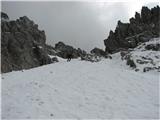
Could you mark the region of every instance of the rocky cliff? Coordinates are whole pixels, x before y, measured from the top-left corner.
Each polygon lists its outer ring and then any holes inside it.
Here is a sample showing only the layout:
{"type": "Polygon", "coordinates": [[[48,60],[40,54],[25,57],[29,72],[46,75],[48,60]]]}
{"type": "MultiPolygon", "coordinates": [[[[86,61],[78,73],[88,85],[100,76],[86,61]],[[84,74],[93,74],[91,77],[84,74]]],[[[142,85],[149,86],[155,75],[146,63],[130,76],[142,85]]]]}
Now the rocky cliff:
{"type": "Polygon", "coordinates": [[[72,58],[77,58],[83,56],[87,55],[86,54],[86,51],[82,50],[79,48],[77,49],[69,45],[66,45],[66,44],[62,42],[59,42],[55,44],[55,47],[56,55],[63,58],[67,58],[68,53],[69,54],[72,54],[72,58]]]}
{"type": "Polygon", "coordinates": [[[48,55],[45,42],[46,42],[46,38],[45,33],[44,31],[38,29],[38,25],[36,24],[26,16],[20,18],[16,20],[9,20],[9,18],[7,14],[3,13],[1,13],[1,71],[2,73],[7,72],[11,72],[9,71],[16,70],[27,69],[39,66],[46,64],[52,63],[53,62],[48,55]]]}
{"type": "Polygon", "coordinates": [[[104,40],[105,48],[106,46],[105,51],[109,53],[112,53],[120,51],[122,49],[135,48],[138,44],[142,42],[146,42],[152,38],[159,37],[160,35],[160,20],[159,18],[160,14],[160,10],[159,6],[153,7],[155,8],[150,9],[147,7],[142,7],[141,13],[135,13],[135,17],[130,18],[130,22],[128,23],[123,23],[120,21],[119,20],[116,28],[114,32],[112,31],[110,31],[108,38],[104,40]]]}
{"type": "Polygon", "coordinates": [[[54,62],[58,62],[58,59],[55,57],[58,56],[63,58],[67,58],[67,54],[72,54],[72,58],[74,58],[83,57],[87,55],[87,52],[79,48],[77,49],[69,45],[64,44],[63,42],[59,42],[55,44],[55,47],[46,44],[46,39],[45,32],[41,30],[38,29],[38,25],[36,24],[26,16],[20,18],[16,20],[9,20],[9,18],[7,14],[2,12],[1,15],[1,28],[2,32],[1,37],[1,71],[2,73],[9,72],[14,70],[18,70],[27,69],[40,66],[42,65],[49,64],[54,62]],[[50,58],[50,54],[52,57],[54,58],[50,58]]]}

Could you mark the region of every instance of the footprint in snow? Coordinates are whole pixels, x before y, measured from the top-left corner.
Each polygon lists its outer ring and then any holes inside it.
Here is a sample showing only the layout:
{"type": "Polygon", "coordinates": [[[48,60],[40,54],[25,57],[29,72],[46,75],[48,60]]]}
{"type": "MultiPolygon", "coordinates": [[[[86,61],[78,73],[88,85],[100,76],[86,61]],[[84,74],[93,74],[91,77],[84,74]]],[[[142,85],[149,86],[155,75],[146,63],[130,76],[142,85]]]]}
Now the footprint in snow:
{"type": "Polygon", "coordinates": [[[28,116],[27,115],[26,119],[30,119],[32,117],[28,116]]]}
{"type": "Polygon", "coordinates": [[[44,102],[42,101],[37,104],[41,105],[45,103],[44,102]]]}
{"type": "Polygon", "coordinates": [[[160,105],[158,103],[156,104],[157,103],[152,104],[156,107],[160,107],[160,105]]]}
{"type": "Polygon", "coordinates": [[[58,90],[56,89],[54,89],[54,92],[58,92],[58,90]]]}
{"type": "Polygon", "coordinates": [[[33,84],[38,85],[38,83],[36,82],[33,84]]]}
{"type": "Polygon", "coordinates": [[[110,101],[112,99],[110,97],[106,96],[105,95],[105,100],[110,101]]]}
{"type": "Polygon", "coordinates": [[[40,88],[41,88],[45,85],[40,84],[39,87],[40,88]]]}
{"type": "Polygon", "coordinates": [[[78,104],[79,109],[80,108],[84,106],[82,104],[78,104]]]}
{"type": "Polygon", "coordinates": [[[41,100],[37,98],[36,101],[37,101],[41,100]]]}
{"type": "Polygon", "coordinates": [[[85,97],[85,100],[89,100],[89,98],[87,97],[85,97]]]}
{"type": "Polygon", "coordinates": [[[54,116],[51,112],[50,116],[53,117],[54,116]]]}

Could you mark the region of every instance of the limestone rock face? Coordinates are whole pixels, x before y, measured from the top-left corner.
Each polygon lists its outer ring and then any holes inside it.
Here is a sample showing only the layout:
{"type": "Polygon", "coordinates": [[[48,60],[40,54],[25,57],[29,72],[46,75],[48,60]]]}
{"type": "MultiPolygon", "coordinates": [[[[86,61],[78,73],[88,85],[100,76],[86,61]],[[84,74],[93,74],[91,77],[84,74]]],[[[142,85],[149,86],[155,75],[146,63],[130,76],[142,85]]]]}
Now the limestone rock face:
{"type": "Polygon", "coordinates": [[[9,20],[9,18],[7,14],[3,13],[1,13],[1,17],[2,21],[1,26],[1,73],[8,72],[15,70],[27,69],[35,67],[42,65],[51,63],[52,61],[48,55],[45,45],[46,39],[45,32],[38,29],[38,25],[36,24],[26,16],[20,18],[16,20],[9,20]]]}
{"type": "Polygon", "coordinates": [[[83,56],[87,53],[85,51],[80,49],[80,48],[77,49],[69,45],[67,45],[62,42],[59,42],[55,44],[55,47],[56,55],[63,58],[67,58],[67,55],[70,54],[71,54],[73,58],[77,58],[81,56],[83,56]]]}
{"type": "Polygon", "coordinates": [[[155,8],[150,9],[146,7],[142,7],[141,14],[140,14],[136,12],[134,18],[130,18],[130,23],[123,23],[120,21],[119,20],[116,28],[114,32],[112,31],[110,31],[108,38],[104,40],[105,48],[106,46],[105,51],[111,53],[117,52],[121,49],[135,48],[140,42],[145,42],[151,39],[151,38],[158,37],[160,36],[160,18],[159,20],[160,14],[160,10],[159,6],[153,7],[155,8]]]}
{"type": "Polygon", "coordinates": [[[9,19],[8,15],[6,13],[2,12],[1,13],[1,20],[4,21],[8,21],[9,19]]]}
{"type": "Polygon", "coordinates": [[[101,56],[105,57],[107,55],[106,52],[101,49],[97,48],[95,48],[91,50],[92,55],[93,54],[101,57],[101,56]]]}

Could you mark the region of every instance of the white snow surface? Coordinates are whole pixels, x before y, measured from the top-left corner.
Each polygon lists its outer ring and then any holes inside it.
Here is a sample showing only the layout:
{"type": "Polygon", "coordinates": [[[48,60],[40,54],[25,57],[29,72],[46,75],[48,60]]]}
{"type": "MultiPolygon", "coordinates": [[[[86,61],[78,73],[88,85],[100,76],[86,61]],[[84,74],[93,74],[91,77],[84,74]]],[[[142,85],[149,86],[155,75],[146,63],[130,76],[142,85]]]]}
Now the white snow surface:
{"type": "Polygon", "coordinates": [[[60,62],[28,70],[18,71],[2,74],[2,119],[56,119],[60,118],[65,119],[131,119],[159,119],[159,72],[152,73],[148,72],[146,73],[140,72],[136,72],[127,66],[126,67],[125,62],[120,60],[120,53],[115,53],[117,54],[112,55],[113,59],[102,59],[102,61],[93,63],[85,61],[80,61],[80,59],[75,59],[68,62],[61,57],[60,62]]]}

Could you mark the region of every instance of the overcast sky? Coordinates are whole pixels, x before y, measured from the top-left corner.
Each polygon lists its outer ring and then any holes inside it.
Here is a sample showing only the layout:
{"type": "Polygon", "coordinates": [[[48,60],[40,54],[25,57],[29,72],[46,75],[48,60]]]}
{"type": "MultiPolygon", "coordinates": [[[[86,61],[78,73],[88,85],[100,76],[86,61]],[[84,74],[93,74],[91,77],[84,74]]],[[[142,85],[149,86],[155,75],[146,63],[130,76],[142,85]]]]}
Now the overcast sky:
{"type": "Polygon", "coordinates": [[[11,2],[2,1],[2,11],[7,13],[11,19],[16,19],[22,16],[27,16],[37,24],[39,25],[39,29],[44,30],[47,38],[47,43],[53,45],[59,41],[63,41],[64,43],[72,45],[77,48],[79,47],[85,50],[89,51],[95,47],[104,48],[103,40],[108,37],[109,30],[114,30],[116,26],[118,20],[120,20],[127,23],[130,17],[134,16],[135,11],[139,12],[142,6],[145,5],[151,7],[158,5],[158,3],[136,2],[56,2],[52,1],[44,2],[19,2],[13,1],[15,2],[11,2]]]}

